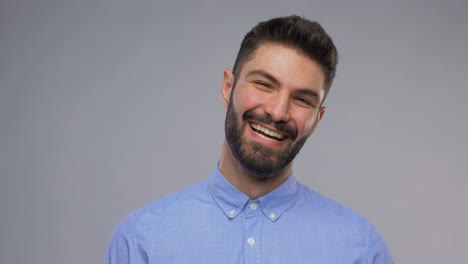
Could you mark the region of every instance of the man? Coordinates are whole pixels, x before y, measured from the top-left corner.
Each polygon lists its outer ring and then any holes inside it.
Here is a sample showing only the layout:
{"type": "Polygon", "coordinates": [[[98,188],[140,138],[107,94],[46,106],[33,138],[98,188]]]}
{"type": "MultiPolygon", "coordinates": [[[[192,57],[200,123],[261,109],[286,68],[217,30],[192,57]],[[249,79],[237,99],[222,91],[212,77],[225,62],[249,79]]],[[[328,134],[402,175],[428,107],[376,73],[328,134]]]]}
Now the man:
{"type": "Polygon", "coordinates": [[[227,110],[225,125],[225,138],[219,162],[210,178],[198,184],[152,203],[134,212],[121,222],[114,232],[106,254],[106,263],[236,263],[292,263],[393,263],[383,239],[370,223],[345,207],[317,193],[297,182],[292,172],[293,160],[305,142],[312,134],[325,113],[323,103],[334,78],[338,55],[333,42],[319,24],[296,16],[273,19],[260,23],[245,36],[232,71],[225,69],[221,89],[221,99],[227,110]]]}

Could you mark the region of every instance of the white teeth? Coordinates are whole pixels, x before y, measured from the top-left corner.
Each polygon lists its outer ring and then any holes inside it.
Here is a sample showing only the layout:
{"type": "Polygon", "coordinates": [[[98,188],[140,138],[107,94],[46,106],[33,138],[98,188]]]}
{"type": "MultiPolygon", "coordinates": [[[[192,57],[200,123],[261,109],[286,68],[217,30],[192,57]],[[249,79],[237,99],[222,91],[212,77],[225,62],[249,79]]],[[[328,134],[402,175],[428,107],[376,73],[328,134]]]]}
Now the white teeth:
{"type": "MultiPolygon", "coordinates": [[[[264,127],[257,124],[253,124],[252,122],[251,127],[254,129],[262,132],[270,136],[277,138],[278,140],[282,140],[284,137],[284,135],[278,133],[270,130],[264,127]]],[[[259,134],[262,138],[270,140],[273,140],[267,137],[260,134],[259,134]]]]}
{"type": "Polygon", "coordinates": [[[257,135],[263,139],[268,141],[272,141],[277,142],[278,140],[267,137],[266,136],[255,131],[254,131],[257,135]]]}

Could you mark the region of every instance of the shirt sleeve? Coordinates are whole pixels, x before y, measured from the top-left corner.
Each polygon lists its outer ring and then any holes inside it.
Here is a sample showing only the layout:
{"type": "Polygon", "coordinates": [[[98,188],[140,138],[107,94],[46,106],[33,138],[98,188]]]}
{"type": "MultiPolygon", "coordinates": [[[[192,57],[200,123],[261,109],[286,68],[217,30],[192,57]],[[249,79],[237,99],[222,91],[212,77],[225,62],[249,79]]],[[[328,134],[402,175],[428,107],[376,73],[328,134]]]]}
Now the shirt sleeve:
{"type": "Polygon", "coordinates": [[[122,222],[113,232],[111,239],[107,248],[104,264],[141,264],[138,254],[137,246],[134,237],[127,226],[122,222]]]}
{"type": "Polygon", "coordinates": [[[394,264],[394,261],[389,250],[383,237],[375,228],[371,228],[368,242],[369,252],[368,259],[367,263],[372,264],[394,264]]]}

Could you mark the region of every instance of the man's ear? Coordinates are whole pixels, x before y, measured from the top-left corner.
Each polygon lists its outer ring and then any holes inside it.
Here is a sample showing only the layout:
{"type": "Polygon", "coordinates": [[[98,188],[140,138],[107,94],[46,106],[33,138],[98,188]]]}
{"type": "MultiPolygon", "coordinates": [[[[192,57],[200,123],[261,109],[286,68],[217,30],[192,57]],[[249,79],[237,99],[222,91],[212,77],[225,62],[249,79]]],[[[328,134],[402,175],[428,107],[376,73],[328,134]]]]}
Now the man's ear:
{"type": "Polygon", "coordinates": [[[322,119],[326,111],[326,107],[324,106],[320,106],[320,108],[315,121],[314,122],[313,126],[310,132],[309,133],[308,137],[310,137],[313,133],[318,125],[322,119]]]}
{"type": "Polygon", "coordinates": [[[234,78],[233,74],[227,67],[224,71],[223,76],[221,91],[221,97],[223,105],[227,108],[227,107],[229,103],[231,93],[233,88],[234,78]]]}

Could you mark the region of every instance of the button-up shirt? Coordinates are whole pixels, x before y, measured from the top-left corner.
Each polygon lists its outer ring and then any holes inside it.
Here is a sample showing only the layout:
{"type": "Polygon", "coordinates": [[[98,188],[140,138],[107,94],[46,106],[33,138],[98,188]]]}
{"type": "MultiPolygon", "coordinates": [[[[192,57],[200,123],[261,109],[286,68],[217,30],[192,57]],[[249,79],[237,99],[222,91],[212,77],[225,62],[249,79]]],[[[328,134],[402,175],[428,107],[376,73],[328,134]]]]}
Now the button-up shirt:
{"type": "Polygon", "coordinates": [[[290,175],[285,182],[273,191],[255,200],[251,199],[228,182],[216,167],[209,179],[172,195],[158,200],[132,213],[120,223],[114,231],[106,253],[105,263],[112,264],[134,263],[183,264],[238,264],[242,263],[289,264],[315,263],[319,264],[338,263],[394,263],[382,237],[370,223],[349,209],[338,203],[321,195],[296,181],[294,175],[290,175]]]}

